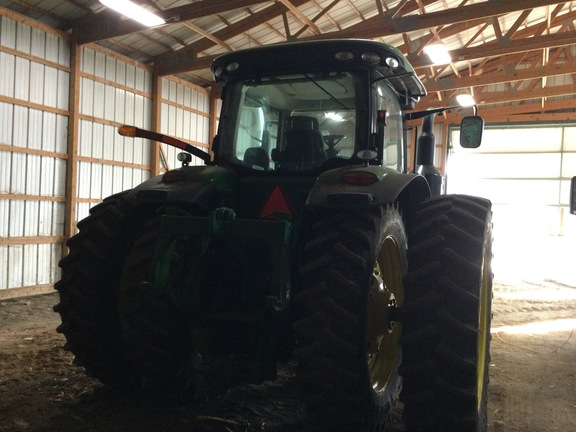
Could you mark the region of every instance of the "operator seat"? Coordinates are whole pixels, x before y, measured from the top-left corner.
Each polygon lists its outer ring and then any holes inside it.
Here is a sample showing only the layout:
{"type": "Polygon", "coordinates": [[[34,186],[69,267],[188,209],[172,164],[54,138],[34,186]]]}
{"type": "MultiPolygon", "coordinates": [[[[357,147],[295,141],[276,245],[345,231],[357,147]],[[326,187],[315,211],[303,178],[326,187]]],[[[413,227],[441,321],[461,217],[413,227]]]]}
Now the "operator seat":
{"type": "Polygon", "coordinates": [[[285,168],[289,170],[307,170],[316,168],[326,160],[327,156],[325,151],[323,138],[319,130],[318,119],[308,116],[294,116],[289,118],[289,127],[285,134],[285,145],[284,150],[280,153],[277,161],[279,168],[285,168]]]}
{"type": "Polygon", "coordinates": [[[255,169],[259,169],[268,170],[270,163],[270,158],[267,151],[262,147],[251,147],[246,149],[243,160],[250,165],[255,169]]]}

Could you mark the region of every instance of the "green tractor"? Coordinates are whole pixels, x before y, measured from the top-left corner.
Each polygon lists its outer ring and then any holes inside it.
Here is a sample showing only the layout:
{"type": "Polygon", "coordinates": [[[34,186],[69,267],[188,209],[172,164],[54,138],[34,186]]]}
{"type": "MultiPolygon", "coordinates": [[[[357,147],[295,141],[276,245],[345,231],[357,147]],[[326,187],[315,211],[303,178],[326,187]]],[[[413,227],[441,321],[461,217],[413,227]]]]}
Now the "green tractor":
{"type": "MultiPolygon", "coordinates": [[[[177,139],[130,127],[120,128],[124,135],[150,138],[180,147],[182,167],[150,179],[131,190],[107,198],[78,223],[79,232],[67,242],[71,253],[61,261],[62,278],[56,285],[61,301],[54,309],[60,314],[67,347],[87,373],[108,385],[140,385],[168,392],[189,392],[203,398],[238,385],[276,379],[277,363],[297,358],[296,376],[305,406],[321,431],[382,431],[397,400],[403,401],[403,420],[408,431],[486,432],[486,422],[491,306],[491,203],[473,196],[440,194],[437,170],[433,166],[433,116],[445,109],[407,113],[427,92],[400,51],[381,43],[359,40],[327,40],[260,47],[224,55],[215,60],[211,68],[223,92],[218,133],[213,142],[213,157],[177,139]],[[418,145],[416,173],[407,173],[406,120],[424,118],[418,145]],[[193,156],[205,164],[189,166],[193,156]]],[[[481,119],[475,116],[464,118],[460,136],[467,147],[479,146],[482,128],[481,119]]]]}

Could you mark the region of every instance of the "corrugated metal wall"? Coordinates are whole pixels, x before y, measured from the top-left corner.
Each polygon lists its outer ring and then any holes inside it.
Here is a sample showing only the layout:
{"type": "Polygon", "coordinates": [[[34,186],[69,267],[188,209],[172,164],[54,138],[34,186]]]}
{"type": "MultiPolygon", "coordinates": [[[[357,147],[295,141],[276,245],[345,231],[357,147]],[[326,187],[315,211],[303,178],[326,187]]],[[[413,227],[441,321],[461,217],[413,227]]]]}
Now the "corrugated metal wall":
{"type": "Polygon", "coordinates": [[[70,68],[69,62],[70,56],[67,35],[38,29],[3,16],[0,20],[0,68],[2,75],[0,84],[0,214],[0,290],[19,288],[22,293],[30,293],[49,287],[59,275],[57,264],[61,256],[64,237],[65,182],[67,151],[68,99],[70,68]]]}
{"type": "MultiPolygon", "coordinates": [[[[161,88],[161,120],[160,131],[165,134],[179,138],[207,152],[210,145],[210,91],[171,77],[162,79],[161,88]]],[[[170,169],[181,165],[176,157],[181,150],[162,144],[161,149],[161,159],[164,169],[170,169]]],[[[200,159],[193,156],[191,165],[198,165],[202,163],[200,159]]]]}
{"type": "MultiPolygon", "coordinates": [[[[51,291],[53,285],[59,278],[58,262],[64,252],[66,227],[75,213],[75,223],[88,215],[89,209],[111,194],[128,189],[144,181],[153,173],[178,166],[176,149],[161,145],[160,167],[151,167],[154,144],[148,140],[124,138],[117,134],[117,127],[125,123],[148,129],[153,128],[153,73],[149,67],[94,45],[83,46],[79,51],[80,60],[77,72],[72,63],[72,47],[68,35],[13,13],[0,17],[0,131],[0,263],[0,299],[51,291]],[[65,183],[70,163],[75,173],[75,190],[65,183]],[[77,138],[69,140],[70,122],[77,122],[77,138]],[[78,76],[78,94],[70,94],[75,87],[72,77],[75,71],[78,76]],[[70,112],[69,101],[77,101],[77,112],[70,112]],[[66,201],[76,204],[73,209],[67,210],[66,201]]],[[[174,77],[160,78],[159,111],[157,115],[161,131],[177,137],[195,146],[208,150],[215,123],[211,118],[211,92],[174,77]]],[[[201,163],[196,157],[192,164],[201,163]]]]}
{"type": "Polygon", "coordinates": [[[131,188],[150,177],[150,165],[151,143],[146,140],[125,138],[117,134],[117,129],[122,123],[149,129],[152,112],[151,92],[152,82],[152,71],[144,65],[111,56],[96,50],[96,46],[82,48],[81,55],[79,118],[78,166],[76,219],[80,220],[88,215],[89,208],[109,195],[131,188]]]}

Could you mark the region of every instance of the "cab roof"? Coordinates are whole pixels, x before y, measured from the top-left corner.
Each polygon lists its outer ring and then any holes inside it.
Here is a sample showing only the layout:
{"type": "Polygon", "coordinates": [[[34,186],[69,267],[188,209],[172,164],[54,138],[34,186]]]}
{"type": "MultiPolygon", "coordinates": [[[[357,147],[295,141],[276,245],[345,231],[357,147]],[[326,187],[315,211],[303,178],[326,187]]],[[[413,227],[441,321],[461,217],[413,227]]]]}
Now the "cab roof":
{"type": "Polygon", "coordinates": [[[215,59],[211,67],[217,81],[223,86],[230,79],[256,79],[265,76],[296,73],[329,72],[341,70],[370,69],[389,81],[399,94],[409,98],[417,99],[426,95],[426,91],[422,83],[416,75],[413,68],[400,51],[389,45],[379,42],[357,39],[333,39],[286,43],[264,46],[225,54],[215,59]]]}

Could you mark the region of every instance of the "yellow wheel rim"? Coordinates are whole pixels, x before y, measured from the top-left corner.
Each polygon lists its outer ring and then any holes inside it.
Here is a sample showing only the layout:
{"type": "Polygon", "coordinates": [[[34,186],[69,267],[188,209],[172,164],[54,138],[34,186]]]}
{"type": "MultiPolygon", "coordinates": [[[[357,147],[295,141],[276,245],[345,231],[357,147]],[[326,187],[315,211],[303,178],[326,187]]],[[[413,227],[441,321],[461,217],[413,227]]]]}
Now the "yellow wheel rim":
{"type": "Polygon", "coordinates": [[[403,270],[403,261],[401,252],[395,238],[389,236],[384,241],[378,255],[373,271],[368,302],[367,345],[367,356],[368,370],[373,388],[377,393],[385,391],[392,376],[398,365],[399,343],[401,332],[401,324],[394,321],[394,310],[401,306],[404,301],[403,270]]]}
{"type": "Polygon", "coordinates": [[[479,294],[479,314],[477,348],[477,410],[480,411],[483,401],[487,356],[487,346],[490,330],[490,323],[491,283],[492,275],[488,260],[485,253],[482,270],[481,290],[479,294]]]}

